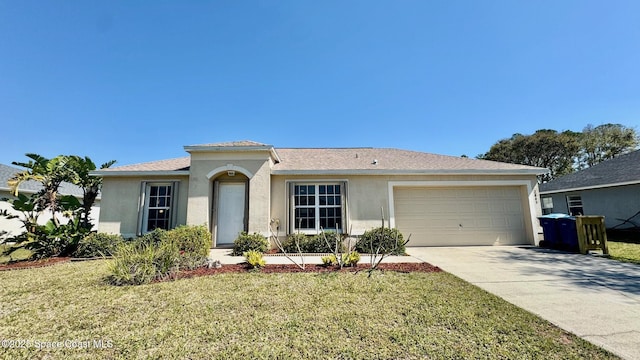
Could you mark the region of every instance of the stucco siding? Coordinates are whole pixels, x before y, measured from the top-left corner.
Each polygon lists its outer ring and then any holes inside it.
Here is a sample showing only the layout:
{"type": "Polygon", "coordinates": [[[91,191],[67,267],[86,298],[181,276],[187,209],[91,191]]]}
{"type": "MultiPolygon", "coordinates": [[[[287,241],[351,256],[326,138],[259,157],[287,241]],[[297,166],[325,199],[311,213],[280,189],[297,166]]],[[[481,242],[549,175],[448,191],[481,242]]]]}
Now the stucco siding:
{"type": "Polygon", "coordinates": [[[476,182],[509,181],[522,183],[521,194],[524,212],[527,241],[533,244],[536,240],[536,235],[539,230],[535,217],[541,214],[540,206],[537,191],[537,183],[534,176],[462,176],[448,175],[426,176],[293,176],[278,175],[272,177],[271,201],[271,217],[280,219],[280,235],[284,235],[291,226],[288,222],[289,214],[286,208],[287,200],[287,183],[298,181],[347,181],[347,211],[348,217],[347,230],[357,236],[369,229],[380,226],[382,213],[383,212],[388,225],[390,214],[389,184],[395,182],[476,182]]]}
{"type": "Polygon", "coordinates": [[[205,224],[211,228],[211,221],[214,195],[213,190],[213,182],[217,177],[226,175],[228,170],[232,170],[249,178],[248,231],[261,233],[265,236],[269,234],[270,198],[271,193],[270,156],[269,152],[249,152],[236,154],[225,152],[214,152],[210,153],[192,153],[190,175],[188,201],[187,224],[201,225],[205,224]]]}
{"type": "Polygon", "coordinates": [[[189,184],[188,178],[184,176],[176,177],[165,177],[107,177],[103,178],[102,197],[100,219],[98,230],[102,232],[116,234],[121,234],[125,237],[133,237],[137,236],[139,221],[139,215],[141,196],[141,188],[143,182],[156,182],[179,181],[177,200],[177,205],[173,209],[176,213],[176,226],[186,224],[187,203],[189,184]]]}

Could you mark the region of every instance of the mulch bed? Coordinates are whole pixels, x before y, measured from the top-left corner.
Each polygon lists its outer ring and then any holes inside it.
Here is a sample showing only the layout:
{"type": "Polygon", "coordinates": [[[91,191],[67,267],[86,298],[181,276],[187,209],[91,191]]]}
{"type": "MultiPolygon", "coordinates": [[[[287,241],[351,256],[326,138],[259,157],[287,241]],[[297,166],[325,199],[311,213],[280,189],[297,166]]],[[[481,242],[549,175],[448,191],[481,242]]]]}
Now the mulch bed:
{"type": "MultiPolygon", "coordinates": [[[[188,278],[227,273],[245,273],[253,271],[258,271],[261,273],[318,273],[341,272],[355,272],[366,271],[370,269],[369,264],[360,264],[356,267],[347,267],[340,269],[336,267],[325,267],[321,265],[313,264],[307,264],[304,270],[293,264],[267,264],[264,268],[257,270],[251,269],[245,264],[234,264],[232,265],[224,265],[220,268],[210,268],[204,267],[193,270],[181,271],[174,277],[179,278],[188,278]]],[[[383,263],[379,265],[378,269],[384,271],[390,271],[406,273],[415,272],[438,272],[443,271],[439,268],[427,263],[383,263]]]]}
{"type": "Polygon", "coordinates": [[[40,267],[49,266],[61,263],[68,262],[72,259],[68,257],[54,257],[56,258],[51,258],[39,260],[29,261],[23,261],[12,263],[0,265],[0,271],[36,268],[40,267]]]}

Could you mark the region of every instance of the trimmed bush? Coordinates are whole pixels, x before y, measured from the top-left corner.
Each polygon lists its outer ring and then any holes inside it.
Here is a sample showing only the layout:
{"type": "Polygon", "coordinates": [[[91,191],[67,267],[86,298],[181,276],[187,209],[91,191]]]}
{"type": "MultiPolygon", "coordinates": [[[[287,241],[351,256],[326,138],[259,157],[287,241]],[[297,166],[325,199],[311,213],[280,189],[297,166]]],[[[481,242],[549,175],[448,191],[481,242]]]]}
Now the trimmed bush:
{"type": "Polygon", "coordinates": [[[205,264],[210,253],[211,241],[211,234],[205,226],[180,226],[167,232],[165,238],[176,245],[180,253],[180,268],[194,269],[205,264]]]}
{"type": "Polygon", "coordinates": [[[365,233],[357,240],[355,250],[361,253],[375,253],[378,248],[380,248],[379,253],[383,254],[404,255],[405,251],[403,236],[398,229],[384,228],[379,227],[365,232],[365,233]]]}
{"type": "Polygon", "coordinates": [[[168,240],[168,231],[160,228],[157,228],[152,231],[142,236],[137,238],[135,241],[141,245],[146,244],[153,245],[157,245],[163,242],[168,240]]]}
{"type": "Polygon", "coordinates": [[[241,232],[234,242],[234,247],[231,255],[238,256],[242,256],[245,252],[250,251],[256,251],[262,253],[266,252],[269,248],[269,243],[268,239],[264,236],[258,233],[248,234],[245,232],[241,232]]]}
{"type": "MultiPolygon", "coordinates": [[[[303,253],[332,253],[334,250],[336,233],[332,232],[325,232],[324,234],[314,235],[308,235],[296,233],[288,235],[286,240],[283,243],[284,250],[288,253],[297,253],[298,249],[296,245],[296,240],[300,247],[300,251],[303,253]],[[328,240],[330,246],[326,245],[328,240]]],[[[338,242],[340,247],[339,251],[344,251],[344,245],[342,239],[338,242]]]]}
{"type": "Polygon", "coordinates": [[[81,239],[76,250],[73,255],[79,258],[87,258],[107,256],[112,256],[114,253],[118,245],[124,242],[124,239],[119,235],[100,233],[91,233],[82,239],[81,239]]]}

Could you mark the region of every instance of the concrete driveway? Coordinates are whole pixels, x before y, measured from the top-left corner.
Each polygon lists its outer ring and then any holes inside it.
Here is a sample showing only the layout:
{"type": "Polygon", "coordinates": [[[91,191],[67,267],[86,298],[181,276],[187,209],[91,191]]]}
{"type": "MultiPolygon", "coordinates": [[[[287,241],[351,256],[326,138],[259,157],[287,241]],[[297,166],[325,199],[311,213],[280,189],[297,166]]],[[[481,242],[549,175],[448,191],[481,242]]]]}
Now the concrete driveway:
{"type": "Polygon", "coordinates": [[[545,319],[558,326],[627,359],[640,359],[640,265],[623,263],[593,256],[566,253],[532,247],[521,247],[502,246],[498,247],[460,247],[408,248],[406,252],[414,257],[432,264],[545,319]]]}

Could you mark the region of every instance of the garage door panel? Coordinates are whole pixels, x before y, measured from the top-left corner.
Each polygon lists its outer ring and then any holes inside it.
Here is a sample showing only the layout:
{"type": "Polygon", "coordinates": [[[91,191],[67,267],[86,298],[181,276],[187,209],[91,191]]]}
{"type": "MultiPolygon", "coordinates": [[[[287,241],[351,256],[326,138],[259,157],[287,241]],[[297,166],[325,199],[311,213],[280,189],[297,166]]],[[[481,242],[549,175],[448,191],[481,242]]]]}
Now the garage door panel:
{"type": "Polygon", "coordinates": [[[412,233],[410,246],[440,246],[518,244],[526,243],[523,209],[520,188],[514,187],[475,187],[453,188],[406,187],[394,188],[394,207],[396,227],[406,236],[412,233]]]}

